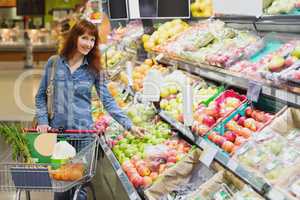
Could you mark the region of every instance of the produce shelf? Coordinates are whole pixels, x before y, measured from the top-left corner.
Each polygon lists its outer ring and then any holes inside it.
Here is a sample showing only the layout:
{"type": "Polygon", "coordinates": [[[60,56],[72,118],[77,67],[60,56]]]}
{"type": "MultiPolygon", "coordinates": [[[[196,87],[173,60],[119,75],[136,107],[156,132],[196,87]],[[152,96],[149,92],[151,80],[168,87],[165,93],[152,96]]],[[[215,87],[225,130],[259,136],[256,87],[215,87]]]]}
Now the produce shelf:
{"type": "MultiPolygon", "coordinates": [[[[234,72],[228,71],[224,69],[204,64],[196,64],[191,62],[172,59],[160,54],[152,54],[151,57],[160,57],[159,62],[170,65],[177,66],[178,69],[184,70],[190,73],[198,75],[205,78],[243,89],[247,90],[250,80],[242,77],[238,74],[234,72]]],[[[260,83],[262,88],[262,94],[273,97],[281,101],[286,102],[287,105],[291,106],[300,107],[300,95],[283,89],[277,88],[268,83],[264,82],[265,83],[260,83]]]]}
{"type": "Polygon", "coordinates": [[[118,161],[111,150],[108,146],[103,138],[104,137],[100,137],[100,144],[103,151],[106,157],[110,162],[113,169],[118,179],[121,183],[126,193],[129,200],[141,200],[141,198],[134,187],[129,180],[127,176],[123,170],[122,169],[118,161]]]}
{"type": "MultiPolygon", "coordinates": [[[[267,193],[271,187],[268,183],[261,178],[255,176],[240,165],[234,160],[230,158],[230,157],[220,150],[218,149],[217,153],[214,159],[227,168],[236,174],[237,176],[250,185],[259,193],[263,195],[267,193]]],[[[159,114],[160,117],[167,122],[176,129],[185,137],[194,142],[195,145],[204,150],[208,148],[213,146],[210,144],[201,137],[197,136],[194,136],[190,130],[189,129],[170,117],[169,117],[167,113],[163,111],[160,111],[159,114]]]]}

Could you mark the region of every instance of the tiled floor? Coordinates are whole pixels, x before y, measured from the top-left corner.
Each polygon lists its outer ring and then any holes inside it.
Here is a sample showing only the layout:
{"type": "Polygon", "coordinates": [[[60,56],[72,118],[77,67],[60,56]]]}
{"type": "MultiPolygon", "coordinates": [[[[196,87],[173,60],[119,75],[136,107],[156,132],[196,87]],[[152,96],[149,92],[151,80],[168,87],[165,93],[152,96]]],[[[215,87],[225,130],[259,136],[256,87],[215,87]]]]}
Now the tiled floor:
{"type": "MultiPolygon", "coordinates": [[[[36,75],[41,72],[41,67],[37,70],[22,70],[23,63],[6,63],[0,62],[0,121],[31,121],[33,117],[32,111],[34,107],[34,98],[36,91],[38,87],[40,76],[36,75]]],[[[97,199],[102,200],[109,200],[113,199],[111,193],[103,179],[103,173],[101,167],[101,163],[98,163],[97,173],[93,180],[95,187],[97,195],[97,199]]],[[[52,200],[54,196],[50,193],[31,193],[31,200],[52,200]]],[[[8,148],[0,137],[0,164],[4,161],[4,157],[8,158],[9,154],[8,148]]],[[[15,198],[15,194],[12,192],[0,192],[0,200],[11,200],[15,198]]],[[[25,194],[22,195],[22,200],[25,199],[25,194]]]]}

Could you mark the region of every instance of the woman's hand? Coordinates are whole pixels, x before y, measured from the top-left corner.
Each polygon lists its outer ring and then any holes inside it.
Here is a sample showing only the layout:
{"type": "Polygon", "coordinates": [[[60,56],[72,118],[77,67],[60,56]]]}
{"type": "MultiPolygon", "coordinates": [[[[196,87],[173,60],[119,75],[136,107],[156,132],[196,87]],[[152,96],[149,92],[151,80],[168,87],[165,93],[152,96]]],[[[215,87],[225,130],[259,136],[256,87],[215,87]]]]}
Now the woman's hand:
{"type": "Polygon", "coordinates": [[[38,125],[36,129],[38,130],[36,131],[43,133],[47,133],[49,129],[50,131],[51,127],[48,125],[38,125]]]}
{"type": "Polygon", "coordinates": [[[143,137],[145,135],[146,131],[145,129],[140,127],[134,126],[133,125],[130,131],[135,135],[139,137],[143,137]]]}

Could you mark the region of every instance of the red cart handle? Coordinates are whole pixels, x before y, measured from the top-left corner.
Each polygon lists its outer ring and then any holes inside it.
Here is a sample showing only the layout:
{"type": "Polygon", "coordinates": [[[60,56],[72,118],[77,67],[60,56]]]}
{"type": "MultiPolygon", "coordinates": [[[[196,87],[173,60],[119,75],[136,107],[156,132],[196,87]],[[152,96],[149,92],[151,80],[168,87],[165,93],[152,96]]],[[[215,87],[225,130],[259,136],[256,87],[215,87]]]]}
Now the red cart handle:
{"type": "MultiPolygon", "coordinates": [[[[91,133],[97,133],[97,131],[95,130],[74,130],[70,129],[66,130],[61,129],[63,130],[52,128],[49,131],[48,129],[48,133],[65,133],[76,134],[91,133]]],[[[23,131],[26,132],[38,132],[37,129],[31,128],[23,128],[23,131]]]]}

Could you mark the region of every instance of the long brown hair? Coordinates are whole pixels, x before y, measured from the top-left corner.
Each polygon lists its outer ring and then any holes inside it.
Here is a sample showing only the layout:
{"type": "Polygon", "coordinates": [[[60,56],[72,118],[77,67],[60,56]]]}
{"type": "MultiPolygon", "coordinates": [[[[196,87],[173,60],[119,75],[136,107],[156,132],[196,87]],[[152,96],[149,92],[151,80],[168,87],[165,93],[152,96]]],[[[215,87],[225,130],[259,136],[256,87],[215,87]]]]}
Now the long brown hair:
{"type": "Polygon", "coordinates": [[[83,20],[78,21],[69,31],[64,42],[62,49],[60,52],[60,55],[66,57],[68,60],[76,53],[78,37],[86,33],[90,35],[95,37],[95,43],[93,47],[90,51],[86,56],[88,60],[89,66],[91,70],[97,73],[99,73],[101,69],[100,62],[100,53],[98,45],[99,43],[99,39],[98,30],[96,26],[92,23],[88,21],[83,19],[83,20]]]}

